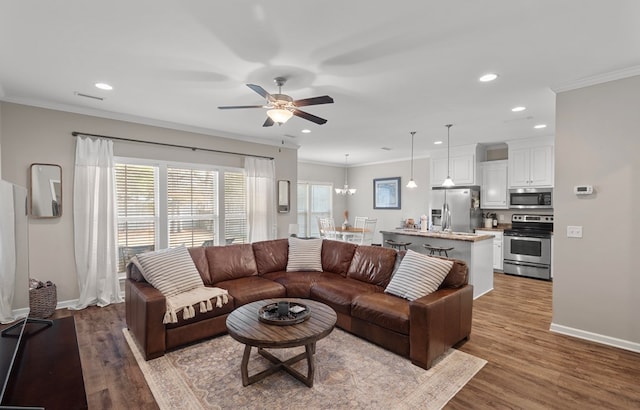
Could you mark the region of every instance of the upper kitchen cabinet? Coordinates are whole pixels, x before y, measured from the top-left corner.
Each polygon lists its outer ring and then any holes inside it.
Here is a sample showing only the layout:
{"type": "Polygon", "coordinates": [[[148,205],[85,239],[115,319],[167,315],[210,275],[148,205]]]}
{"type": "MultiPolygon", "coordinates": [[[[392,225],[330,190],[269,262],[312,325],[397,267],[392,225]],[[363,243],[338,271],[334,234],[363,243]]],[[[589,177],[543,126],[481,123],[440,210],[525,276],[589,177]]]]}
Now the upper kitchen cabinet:
{"type": "Polygon", "coordinates": [[[470,145],[451,148],[450,159],[448,163],[447,158],[447,150],[442,150],[434,151],[431,158],[431,167],[430,178],[431,186],[440,186],[448,175],[447,171],[449,166],[449,175],[453,180],[456,185],[478,185],[480,177],[479,166],[479,161],[484,160],[484,153],[477,144],[470,145]]]}
{"type": "Polygon", "coordinates": [[[499,160],[497,161],[489,161],[481,163],[482,180],[481,189],[481,208],[486,209],[508,209],[507,197],[508,193],[507,177],[508,165],[508,160],[499,160]]]}
{"type": "Polygon", "coordinates": [[[553,137],[546,137],[519,141],[521,140],[508,142],[508,174],[509,188],[536,187],[553,187],[554,183],[554,152],[553,137]]]}

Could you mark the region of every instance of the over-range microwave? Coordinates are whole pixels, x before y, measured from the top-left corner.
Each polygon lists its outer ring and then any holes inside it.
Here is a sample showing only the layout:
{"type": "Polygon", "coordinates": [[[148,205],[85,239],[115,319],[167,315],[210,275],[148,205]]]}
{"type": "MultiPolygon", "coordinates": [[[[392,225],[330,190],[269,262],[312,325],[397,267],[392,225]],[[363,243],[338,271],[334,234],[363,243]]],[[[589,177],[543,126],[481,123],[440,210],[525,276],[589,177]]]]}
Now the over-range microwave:
{"type": "Polygon", "coordinates": [[[553,192],[552,188],[518,188],[509,190],[509,208],[520,209],[546,209],[553,208],[553,203],[552,198],[553,192]]]}

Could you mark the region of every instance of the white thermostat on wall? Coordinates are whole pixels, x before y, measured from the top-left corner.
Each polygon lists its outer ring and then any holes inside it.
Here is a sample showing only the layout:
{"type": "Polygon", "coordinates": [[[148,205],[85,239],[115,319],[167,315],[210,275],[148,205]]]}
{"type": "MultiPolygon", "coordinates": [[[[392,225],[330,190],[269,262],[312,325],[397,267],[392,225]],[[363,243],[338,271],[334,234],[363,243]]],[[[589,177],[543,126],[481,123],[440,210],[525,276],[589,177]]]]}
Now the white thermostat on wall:
{"type": "Polygon", "coordinates": [[[574,193],[577,195],[588,195],[593,194],[593,186],[591,185],[576,185],[578,186],[574,186],[574,193]]]}

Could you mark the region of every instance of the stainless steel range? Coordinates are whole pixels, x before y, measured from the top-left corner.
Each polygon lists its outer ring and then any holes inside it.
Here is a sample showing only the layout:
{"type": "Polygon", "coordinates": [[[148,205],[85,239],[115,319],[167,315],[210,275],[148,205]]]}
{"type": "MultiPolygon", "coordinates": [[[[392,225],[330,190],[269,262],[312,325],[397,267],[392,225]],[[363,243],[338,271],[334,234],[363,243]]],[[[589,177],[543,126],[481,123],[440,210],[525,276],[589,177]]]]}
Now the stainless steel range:
{"type": "Polygon", "coordinates": [[[504,273],[541,279],[551,280],[551,238],[553,231],[553,215],[512,214],[512,228],[504,231],[504,273]]]}

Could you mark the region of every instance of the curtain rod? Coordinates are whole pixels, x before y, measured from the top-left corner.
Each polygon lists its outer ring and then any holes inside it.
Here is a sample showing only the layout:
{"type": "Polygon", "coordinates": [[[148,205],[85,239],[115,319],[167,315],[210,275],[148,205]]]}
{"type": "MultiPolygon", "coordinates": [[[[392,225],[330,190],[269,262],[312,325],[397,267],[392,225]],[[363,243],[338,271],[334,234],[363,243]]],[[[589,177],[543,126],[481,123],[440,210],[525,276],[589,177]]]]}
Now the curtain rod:
{"type": "Polygon", "coordinates": [[[70,134],[75,137],[80,136],[85,136],[103,138],[114,140],[116,140],[132,142],[148,144],[163,146],[177,148],[189,149],[193,151],[203,151],[226,154],[243,156],[248,157],[253,157],[274,160],[274,157],[265,156],[250,154],[204,148],[173,144],[140,140],[120,137],[116,137],[104,135],[94,134],[74,131],[70,134]]]}

